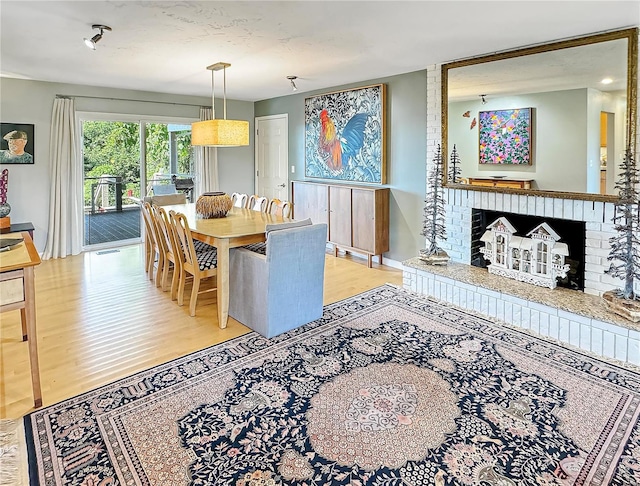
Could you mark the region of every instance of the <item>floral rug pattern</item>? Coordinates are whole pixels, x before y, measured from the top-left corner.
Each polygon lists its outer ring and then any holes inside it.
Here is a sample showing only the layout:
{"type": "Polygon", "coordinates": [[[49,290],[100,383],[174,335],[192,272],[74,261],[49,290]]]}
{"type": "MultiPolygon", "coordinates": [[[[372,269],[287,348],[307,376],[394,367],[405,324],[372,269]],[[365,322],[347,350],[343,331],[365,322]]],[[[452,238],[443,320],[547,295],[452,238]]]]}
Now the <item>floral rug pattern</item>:
{"type": "Polygon", "coordinates": [[[410,486],[415,485],[631,485],[640,483],[640,375],[632,372],[390,286],[384,286],[326,307],[321,320],[269,340],[251,333],[36,412],[24,419],[32,438],[30,461],[43,485],[222,485],[245,486],[290,485],[410,486]]]}

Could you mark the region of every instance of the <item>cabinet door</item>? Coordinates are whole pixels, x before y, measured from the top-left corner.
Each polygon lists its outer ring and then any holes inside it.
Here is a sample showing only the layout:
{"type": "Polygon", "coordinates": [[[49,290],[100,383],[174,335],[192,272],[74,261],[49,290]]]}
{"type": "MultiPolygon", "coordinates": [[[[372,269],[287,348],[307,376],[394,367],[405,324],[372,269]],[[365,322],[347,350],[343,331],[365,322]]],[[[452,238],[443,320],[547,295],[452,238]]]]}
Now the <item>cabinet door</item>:
{"type": "Polygon", "coordinates": [[[311,218],[312,223],[328,223],[328,186],[323,184],[295,182],[293,182],[293,200],[294,218],[298,220],[311,218]]]}
{"type": "Polygon", "coordinates": [[[375,245],[375,216],[374,212],[375,192],[371,190],[366,190],[352,189],[352,214],[353,236],[353,247],[363,250],[370,253],[374,253],[375,245]]]}
{"type": "Polygon", "coordinates": [[[352,246],[351,229],[351,216],[352,212],[351,199],[351,195],[352,189],[347,187],[329,186],[329,239],[331,242],[339,245],[352,246]]]}

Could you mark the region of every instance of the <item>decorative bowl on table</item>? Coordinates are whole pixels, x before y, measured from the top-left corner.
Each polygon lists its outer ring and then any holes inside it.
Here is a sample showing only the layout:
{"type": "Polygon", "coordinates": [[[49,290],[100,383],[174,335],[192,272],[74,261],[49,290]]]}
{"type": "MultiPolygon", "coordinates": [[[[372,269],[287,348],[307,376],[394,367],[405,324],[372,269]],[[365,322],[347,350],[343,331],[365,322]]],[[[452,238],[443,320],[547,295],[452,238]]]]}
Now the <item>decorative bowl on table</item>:
{"type": "Polygon", "coordinates": [[[226,217],[227,213],[232,207],[232,201],[230,196],[223,192],[207,192],[209,193],[204,193],[196,200],[196,213],[206,219],[219,218],[226,217]]]}

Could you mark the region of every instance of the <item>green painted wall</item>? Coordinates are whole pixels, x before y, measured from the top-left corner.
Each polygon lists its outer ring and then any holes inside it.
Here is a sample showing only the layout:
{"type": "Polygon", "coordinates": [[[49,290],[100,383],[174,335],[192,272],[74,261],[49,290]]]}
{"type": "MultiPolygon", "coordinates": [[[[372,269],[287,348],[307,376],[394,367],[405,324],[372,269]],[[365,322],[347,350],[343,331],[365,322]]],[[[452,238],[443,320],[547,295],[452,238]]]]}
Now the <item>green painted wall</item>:
{"type": "MultiPolygon", "coordinates": [[[[419,249],[424,248],[424,237],[420,236],[426,184],[426,153],[427,123],[426,102],[427,84],[426,71],[418,71],[412,73],[366,81],[360,83],[335,87],[326,90],[297,94],[256,102],[254,110],[256,117],[288,113],[289,126],[289,166],[295,166],[295,173],[289,173],[290,180],[304,180],[304,101],[306,97],[327,92],[382,83],[387,85],[387,185],[390,189],[390,251],[384,256],[399,262],[417,256],[419,249]]],[[[299,87],[303,84],[303,80],[298,82],[299,87]]]]}

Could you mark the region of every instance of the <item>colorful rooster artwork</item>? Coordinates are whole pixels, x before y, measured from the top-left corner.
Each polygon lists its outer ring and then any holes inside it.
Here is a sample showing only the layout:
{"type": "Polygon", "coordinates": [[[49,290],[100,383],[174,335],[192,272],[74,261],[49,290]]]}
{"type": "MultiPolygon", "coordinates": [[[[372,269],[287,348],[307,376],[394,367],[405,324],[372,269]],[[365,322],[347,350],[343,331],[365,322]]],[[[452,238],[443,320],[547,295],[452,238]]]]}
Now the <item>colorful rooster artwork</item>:
{"type": "Polygon", "coordinates": [[[305,170],[305,177],[355,182],[382,184],[386,183],[385,108],[385,100],[386,84],[375,85],[322,94],[305,98],[304,108],[305,170]]]}
{"type": "Polygon", "coordinates": [[[338,134],[335,124],[329,115],[327,110],[325,109],[320,112],[320,136],[318,146],[318,150],[328,168],[335,172],[340,172],[343,168],[343,162],[348,163],[349,159],[356,156],[362,147],[364,140],[364,132],[368,116],[366,113],[358,113],[349,119],[342,131],[342,133],[338,134]]]}

